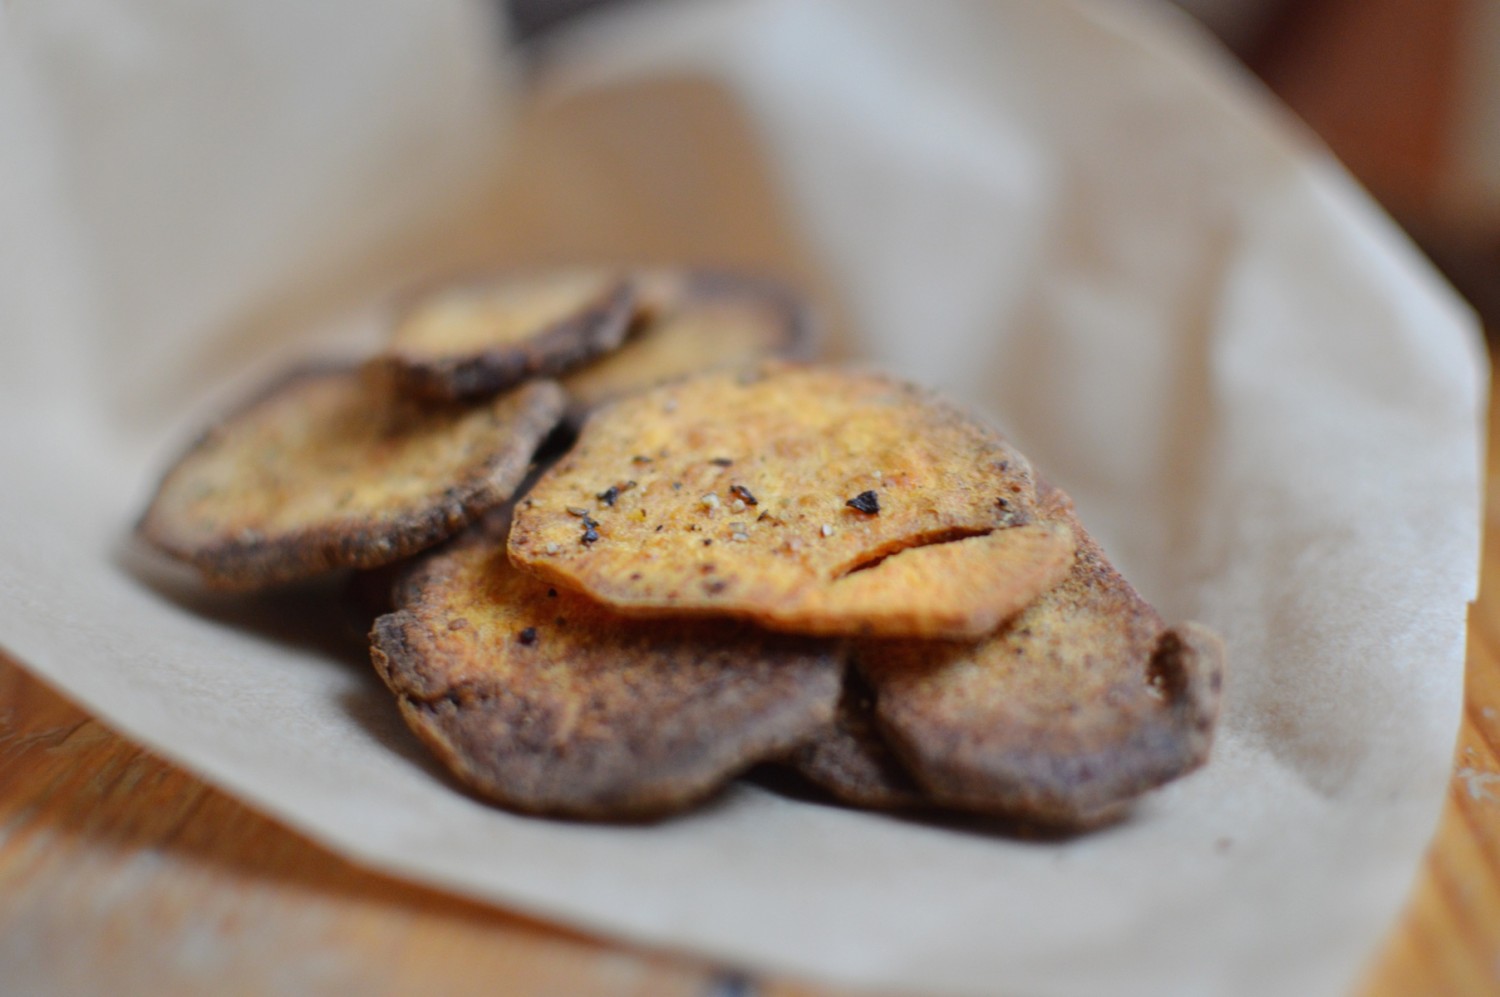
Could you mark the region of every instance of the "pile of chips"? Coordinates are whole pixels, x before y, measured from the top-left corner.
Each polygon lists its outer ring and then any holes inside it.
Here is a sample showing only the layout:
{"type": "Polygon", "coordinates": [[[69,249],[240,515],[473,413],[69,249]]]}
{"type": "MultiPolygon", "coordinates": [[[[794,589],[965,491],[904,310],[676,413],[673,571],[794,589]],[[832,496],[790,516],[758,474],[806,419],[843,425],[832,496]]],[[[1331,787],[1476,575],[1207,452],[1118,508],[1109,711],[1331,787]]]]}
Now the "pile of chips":
{"type": "Polygon", "coordinates": [[[805,305],[772,282],[720,273],[580,267],[514,273],[444,285],[405,300],[386,350],[361,366],[297,370],[207,432],[164,477],[139,532],[218,588],[257,589],[341,568],[368,569],[390,602],[371,631],[371,658],[409,725],[459,779],[485,797],[520,811],[593,819],[651,818],[693,805],[754,764],[782,764],[854,806],[962,811],[1069,829],[1115,820],[1139,794],[1201,766],[1211,745],[1224,657],[1218,639],[1195,623],[1169,627],[1108,563],[1062,492],[1038,476],[1026,458],[983,422],[924,391],[876,373],[794,362],[810,348],[805,305]]]}

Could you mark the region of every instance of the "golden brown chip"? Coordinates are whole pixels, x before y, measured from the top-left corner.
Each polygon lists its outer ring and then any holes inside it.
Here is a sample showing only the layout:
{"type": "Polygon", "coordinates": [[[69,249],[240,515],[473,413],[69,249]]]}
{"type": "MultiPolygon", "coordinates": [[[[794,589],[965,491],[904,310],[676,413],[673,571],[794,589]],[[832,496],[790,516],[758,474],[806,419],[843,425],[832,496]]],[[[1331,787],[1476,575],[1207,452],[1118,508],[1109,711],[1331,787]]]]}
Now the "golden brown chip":
{"type": "Polygon", "coordinates": [[[530,457],[560,417],[564,395],[554,382],[536,382],[473,408],[416,408],[391,396],[387,387],[353,369],[320,367],[296,370],[204,434],[165,476],[137,529],[151,544],[196,567],[211,586],[252,588],[311,576],[336,567],[374,567],[421,550],[454,533],[486,510],[506,500],[526,473],[530,457]]]}
{"type": "Polygon", "coordinates": [[[611,400],[652,388],[687,375],[718,368],[735,367],[770,357],[803,358],[811,351],[813,335],[808,309],[793,291],[767,279],[703,271],[653,270],[638,275],[636,282],[641,318],[622,348],[569,374],[562,381],[571,399],[569,418],[579,422],[587,412],[611,400]]]}
{"type": "Polygon", "coordinates": [[[557,375],[621,344],[635,311],[635,285],[616,269],[573,267],[552,270],[525,270],[452,284],[415,296],[402,307],[389,345],[371,364],[391,375],[402,392],[431,400],[458,400],[492,395],[532,377],[557,375]]]}
{"type": "Polygon", "coordinates": [[[838,694],[841,659],[832,643],[777,635],[727,621],[647,621],[623,619],[581,596],[549,586],[510,567],[502,543],[470,538],[428,559],[397,593],[402,609],[376,622],[372,654],[377,669],[394,692],[408,724],[464,783],[507,806],[526,811],[589,818],[639,817],[678,809],[712,792],[733,774],[756,761],[783,753],[831,720],[838,694]]]}
{"type": "Polygon", "coordinates": [[[589,419],[574,450],[546,474],[521,504],[509,544],[513,561],[532,573],[591,595],[628,614],[731,614],[800,633],[972,638],[987,633],[1067,574],[1075,544],[1068,523],[1034,521],[1035,488],[1028,462],[993,431],[915,388],[877,375],[773,363],[753,371],[708,373],[621,401],[589,419]]]}
{"type": "Polygon", "coordinates": [[[1043,515],[1071,521],[1080,541],[1070,575],[992,636],[977,643],[918,642],[864,642],[856,651],[856,663],[875,689],[877,723],[905,765],[932,798],[943,805],[1065,825],[1085,826],[1113,816],[1129,799],[1202,765],[1210,748],[1221,686],[1222,648],[1216,636],[1194,623],[1169,628],[1111,565],[1074,517],[1066,497],[1048,497],[1043,515]]]}
{"type": "Polygon", "coordinates": [[[851,670],[846,676],[836,716],[807,742],[790,753],[784,760],[807,778],[844,802],[865,808],[890,809],[918,807],[928,803],[927,795],[915,782],[885,742],[874,722],[872,693],[859,675],[851,670]]]}

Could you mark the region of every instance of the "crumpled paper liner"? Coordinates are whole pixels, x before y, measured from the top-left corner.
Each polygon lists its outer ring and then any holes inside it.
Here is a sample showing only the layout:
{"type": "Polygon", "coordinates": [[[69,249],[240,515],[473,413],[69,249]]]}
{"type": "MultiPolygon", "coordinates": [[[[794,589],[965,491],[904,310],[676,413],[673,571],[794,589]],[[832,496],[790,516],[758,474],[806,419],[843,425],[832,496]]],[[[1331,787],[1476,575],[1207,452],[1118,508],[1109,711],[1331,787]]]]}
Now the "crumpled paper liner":
{"type": "Polygon", "coordinates": [[[1478,417],[1483,372],[1469,315],[1362,196],[1195,33],[1153,9],[1067,3],[928,4],[813,1],[651,7],[589,28],[561,45],[509,131],[491,36],[476,7],[328,4],[295,16],[248,7],[193,16],[149,2],[90,21],[45,4],[15,9],[0,56],[0,326],[6,338],[0,373],[0,644],[103,720],[323,843],[373,867],[611,935],[845,983],[955,994],[1333,993],[1347,986],[1396,913],[1439,811],[1462,694],[1464,604],[1474,593],[1478,534],[1478,417]],[[408,734],[320,589],[237,600],[203,594],[158,570],[124,538],[161,465],[215,406],[292,355],[375,340],[381,290],[459,259],[546,259],[582,255],[756,264],[825,287],[844,315],[838,347],[984,408],[1065,488],[1117,564],[1171,619],[1202,619],[1227,638],[1230,675],[1219,744],[1208,768],[1151,796],[1125,824],[1071,841],[1020,841],[973,827],[859,813],[741,785],[698,812],[654,826],[602,827],[519,818],[457,792],[408,734]],[[503,148],[507,163],[498,195],[483,182],[503,148]]]}

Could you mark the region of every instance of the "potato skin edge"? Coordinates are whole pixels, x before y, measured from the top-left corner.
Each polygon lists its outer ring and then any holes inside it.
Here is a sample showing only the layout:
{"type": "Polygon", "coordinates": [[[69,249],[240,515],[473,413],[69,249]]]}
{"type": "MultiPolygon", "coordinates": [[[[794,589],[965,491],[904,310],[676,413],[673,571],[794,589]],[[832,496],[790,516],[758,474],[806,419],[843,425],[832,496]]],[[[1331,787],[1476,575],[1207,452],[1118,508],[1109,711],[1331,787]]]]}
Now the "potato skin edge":
{"type": "Polygon", "coordinates": [[[529,379],[554,377],[617,348],[624,339],[636,310],[636,291],[629,279],[613,283],[606,292],[577,312],[536,332],[523,343],[486,349],[475,353],[438,359],[416,355],[393,346],[369,361],[370,367],[392,378],[400,393],[435,402],[471,401],[498,394],[529,379]]]}

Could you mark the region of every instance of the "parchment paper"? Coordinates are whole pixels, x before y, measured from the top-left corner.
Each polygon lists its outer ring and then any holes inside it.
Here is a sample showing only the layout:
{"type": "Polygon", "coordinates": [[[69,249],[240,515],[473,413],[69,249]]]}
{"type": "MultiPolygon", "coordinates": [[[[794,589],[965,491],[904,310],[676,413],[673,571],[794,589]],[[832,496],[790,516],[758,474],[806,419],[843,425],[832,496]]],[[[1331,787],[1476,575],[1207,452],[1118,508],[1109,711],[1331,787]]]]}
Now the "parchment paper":
{"type": "MultiPolygon", "coordinates": [[[[1207,769],[1151,797],[1127,824],[1068,842],[1040,842],[817,805],[746,784],[700,812],[655,826],[597,827],[513,817],[458,793],[425,757],[315,591],[240,601],[202,596],[141,567],[124,538],[157,472],[213,405],[293,354],[372,339],[374,289],[397,278],[397,245],[436,266],[454,247],[428,238],[494,167],[506,125],[492,26],[468,4],[324,3],[309,11],[221,5],[204,11],[144,0],[136,3],[0,7],[0,644],[110,724],[322,842],[371,866],[615,936],[846,983],[953,994],[1308,994],[1340,992],[1393,920],[1438,815],[1460,706],[1465,604],[1476,586],[1481,365],[1470,316],[1348,180],[1187,25],[1151,8],[1063,3],[751,2],[635,12],[569,40],[543,75],[556,99],[663,72],[703,74],[744,101],[799,234],[850,315],[850,351],[984,407],[1068,490],[1115,560],[1168,617],[1207,621],[1228,639],[1230,675],[1220,743],[1207,769]]],[[[648,177],[668,204],[695,176],[648,177]]]]}

